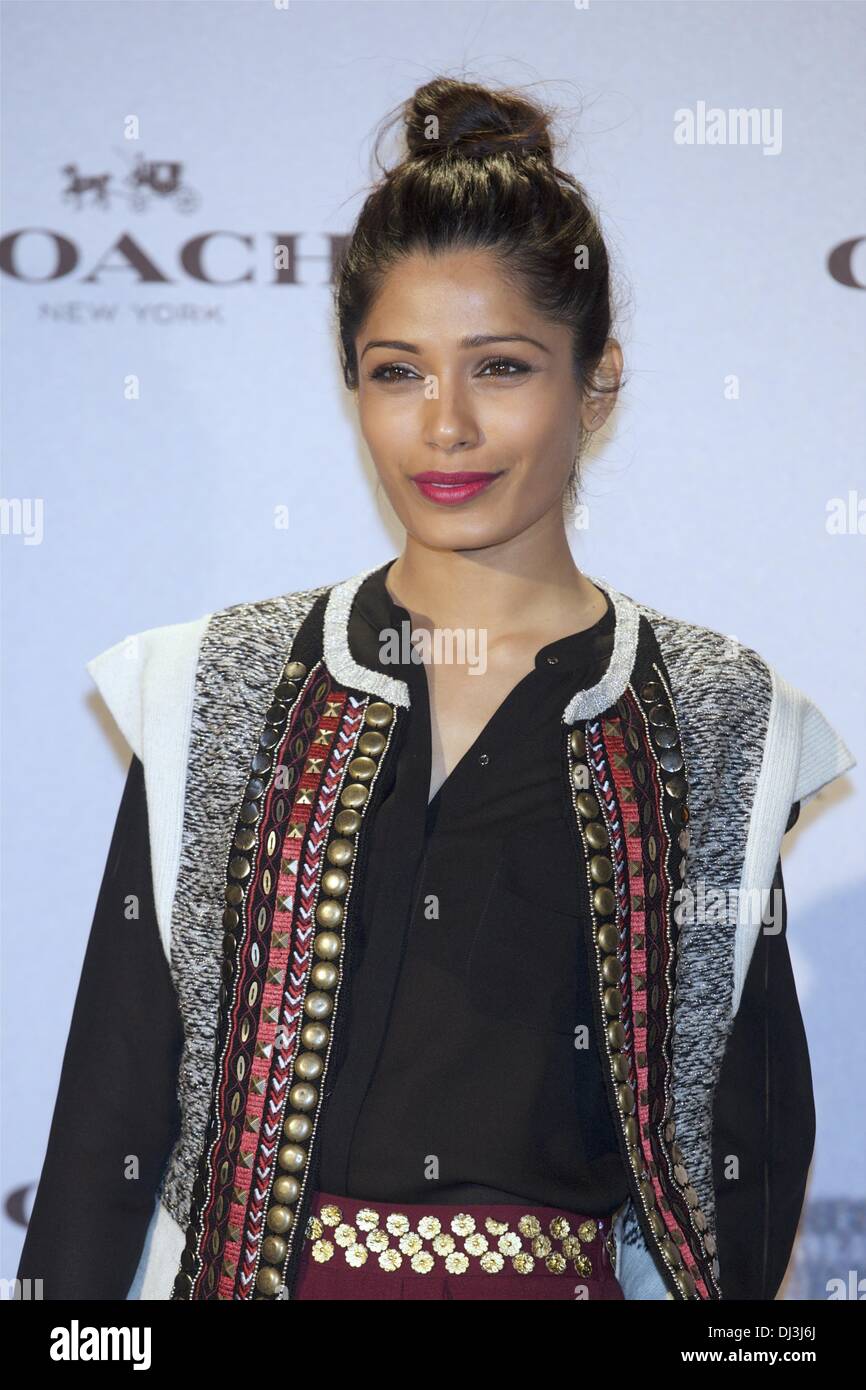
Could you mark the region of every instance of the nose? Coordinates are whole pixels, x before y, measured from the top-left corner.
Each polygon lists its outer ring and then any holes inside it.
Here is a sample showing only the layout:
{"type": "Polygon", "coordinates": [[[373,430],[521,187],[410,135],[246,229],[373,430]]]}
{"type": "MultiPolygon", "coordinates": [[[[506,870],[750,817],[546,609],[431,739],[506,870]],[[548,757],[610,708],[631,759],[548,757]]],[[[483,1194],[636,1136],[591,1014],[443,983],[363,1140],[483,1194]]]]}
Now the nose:
{"type": "Polygon", "coordinates": [[[449,452],[476,446],[481,440],[482,434],[470,404],[464,393],[457,388],[445,386],[441,378],[432,377],[426,389],[424,425],[425,442],[438,449],[449,452]]]}

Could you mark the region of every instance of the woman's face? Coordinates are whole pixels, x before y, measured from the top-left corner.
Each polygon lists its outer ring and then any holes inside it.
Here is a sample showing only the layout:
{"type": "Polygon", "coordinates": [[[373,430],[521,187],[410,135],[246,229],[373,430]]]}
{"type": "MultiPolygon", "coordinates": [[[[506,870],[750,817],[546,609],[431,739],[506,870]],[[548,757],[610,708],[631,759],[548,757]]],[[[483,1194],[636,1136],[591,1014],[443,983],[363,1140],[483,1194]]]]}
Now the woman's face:
{"type": "Polygon", "coordinates": [[[521,294],[503,278],[491,254],[481,251],[460,251],[439,255],[413,254],[391,270],[356,341],[359,380],[358,397],[361,430],[391,504],[409,535],[434,548],[471,549],[505,542],[549,515],[562,525],[562,497],[580,441],[581,427],[596,428],[610,406],[582,400],[573,372],[570,330],[539,315],[521,294]]]}

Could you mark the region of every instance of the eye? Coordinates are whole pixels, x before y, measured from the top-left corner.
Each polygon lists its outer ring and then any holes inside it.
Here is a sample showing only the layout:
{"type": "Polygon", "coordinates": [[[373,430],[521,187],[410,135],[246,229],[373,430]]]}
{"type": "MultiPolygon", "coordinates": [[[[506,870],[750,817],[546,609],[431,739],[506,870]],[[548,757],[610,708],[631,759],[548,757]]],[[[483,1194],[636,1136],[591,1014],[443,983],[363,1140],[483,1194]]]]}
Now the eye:
{"type": "Polygon", "coordinates": [[[492,376],[519,376],[531,371],[529,364],[519,360],[499,356],[488,360],[484,365],[484,370],[480,375],[484,375],[487,367],[513,368],[513,371],[495,371],[492,376]]]}
{"type": "Polygon", "coordinates": [[[396,372],[406,372],[407,368],[401,364],[383,364],[373,370],[369,375],[369,380],[382,380],[388,383],[396,381],[411,379],[409,376],[399,377],[388,376],[387,373],[396,372]]]}

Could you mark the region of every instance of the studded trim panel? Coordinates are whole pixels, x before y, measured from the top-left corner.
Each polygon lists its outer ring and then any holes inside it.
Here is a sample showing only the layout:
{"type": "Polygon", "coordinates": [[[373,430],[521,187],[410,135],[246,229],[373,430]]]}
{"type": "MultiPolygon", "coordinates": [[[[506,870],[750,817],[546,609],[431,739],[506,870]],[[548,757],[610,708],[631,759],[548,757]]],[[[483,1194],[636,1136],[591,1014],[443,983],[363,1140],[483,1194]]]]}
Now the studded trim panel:
{"type": "Polygon", "coordinates": [[[161,1182],[159,1198],[181,1229],[187,1226],[192,1199],[192,1188],[205,1137],[215,1061],[222,948],[221,923],[226,857],[249,768],[249,759],[295,637],[310,611],[327,587],[236,605],[212,614],[201,642],[196,673],[184,798],[181,850],[171,921],[171,970],[185,1031],[178,1078],[181,1128],[161,1182]]]}
{"type": "Polygon", "coordinates": [[[284,668],[254,754],[228,858],[216,1072],[205,1145],[198,1167],[184,1252],[172,1295],[174,1299],[271,1299],[285,1295],[284,1275],[296,1242],[295,1210],[305,1193],[339,993],[356,840],[371,787],[395,724],[393,707],[345,691],[320,661],[308,675],[302,662],[290,661],[284,668]]]}
{"type": "Polygon", "coordinates": [[[689,833],[689,788],[674,704],[660,660],[636,687],[630,684],[615,706],[600,716],[583,722],[566,736],[573,809],[584,847],[595,950],[599,1027],[604,1044],[623,1140],[633,1175],[633,1199],[648,1245],[655,1244],[673,1286],[682,1298],[720,1299],[716,1245],[676,1140],[673,1058],[676,962],[679,945],[676,891],[685,880],[689,833]]]}
{"type": "MultiPolygon", "coordinates": [[[[690,820],[686,886],[715,896],[721,909],[684,918],[677,958],[677,1003],[673,1044],[676,1072],[677,1136],[688,1172],[711,1232],[716,1224],[711,1142],[714,1100],[728,1037],[733,1026],[734,969],[737,929],[736,905],[772,703],[772,671],[760,654],[730,637],[639,605],[643,619],[639,656],[633,679],[635,686],[651,675],[654,661],[663,669],[676,712],[677,730],[688,774],[690,820]]],[[[722,1260],[721,1283],[724,1298],[724,1269],[722,1260]]]]}

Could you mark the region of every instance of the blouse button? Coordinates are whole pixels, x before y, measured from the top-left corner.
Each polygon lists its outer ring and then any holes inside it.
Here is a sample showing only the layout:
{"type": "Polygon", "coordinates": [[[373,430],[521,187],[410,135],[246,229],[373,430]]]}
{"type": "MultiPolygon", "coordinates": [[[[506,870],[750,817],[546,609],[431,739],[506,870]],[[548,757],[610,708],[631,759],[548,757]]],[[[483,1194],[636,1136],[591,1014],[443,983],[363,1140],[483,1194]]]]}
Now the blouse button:
{"type": "Polygon", "coordinates": [[[552,655],[548,655],[546,659],[547,663],[551,665],[554,665],[558,663],[558,657],[552,655]]]}
{"type": "Polygon", "coordinates": [[[479,754],[479,763],[486,766],[489,762],[489,755],[485,753],[479,754]]]}

